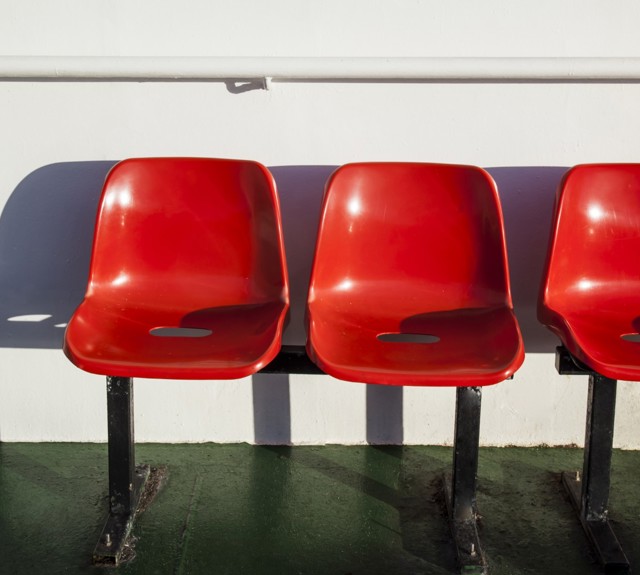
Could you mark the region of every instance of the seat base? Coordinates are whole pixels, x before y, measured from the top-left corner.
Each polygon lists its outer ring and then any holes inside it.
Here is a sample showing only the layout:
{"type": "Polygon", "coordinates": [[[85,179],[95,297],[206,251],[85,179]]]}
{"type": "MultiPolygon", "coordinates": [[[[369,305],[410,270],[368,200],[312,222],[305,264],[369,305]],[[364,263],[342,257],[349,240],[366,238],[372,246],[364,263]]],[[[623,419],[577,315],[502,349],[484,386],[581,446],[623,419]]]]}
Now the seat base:
{"type": "Polygon", "coordinates": [[[131,513],[116,513],[110,512],[105,525],[93,553],[93,561],[95,565],[117,566],[132,559],[135,555],[132,550],[130,536],[134,521],[139,510],[142,497],[150,477],[150,469],[148,465],[141,465],[136,468],[133,480],[133,499],[134,505],[131,513]]]}
{"type": "Polygon", "coordinates": [[[373,384],[413,386],[481,386],[499,383],[510,377],[523,362],[524,354],[519,328],[512,309],[506,305],[482,308],[469,308],[413,314],[406,310],[404,319],[372,314],[370,310],[347,310],[350,300],[335,310],[317,310],[310,306],[307,350],[310,357],[326,373],[343,380],[373,384]],[[385,335],[434,338],[428,342],[409,339],[394,341],[380,338],[385,335]]]}
{"type": "Polygon", "coordinates": [[[172,379],[238,379],[251,375],[269,363],[277,354],[288,305],[282,301],[223,306],[196,310],[161,310],[130,306],[122,308],[87,297],[70,320],[65,337],[64,352],[75,365],[88,372],[109,376],[172,379]],[[165,329],[164,337],[154,333],[165,329]]]}
{"type": "Polygon", "coordinates": [[[630,565],[607,518],[593,519],[588,519],[582,509],[581,501],[582,493],[582,483],[577,473],[562,472],[562,483],[570,498],[571,502],[596,553],[599,562],[606,573],[630,573],[630,565]]]}

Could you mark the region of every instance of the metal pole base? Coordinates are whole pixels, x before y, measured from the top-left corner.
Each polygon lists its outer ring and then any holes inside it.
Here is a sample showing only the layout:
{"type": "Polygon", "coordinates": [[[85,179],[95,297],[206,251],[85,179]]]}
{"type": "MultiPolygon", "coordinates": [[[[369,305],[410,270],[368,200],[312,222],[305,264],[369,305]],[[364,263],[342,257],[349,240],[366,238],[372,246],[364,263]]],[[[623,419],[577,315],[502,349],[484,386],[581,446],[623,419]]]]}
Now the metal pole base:
{"type": "Polygon", "coordinates": [[[462,574],[484,575],[488,574],[488,564],[480,543],[477,526],[477,510],[473,507],[469,509],[468,518],[464,519],[455,519],[453,509],[452,474],[446,473],[443,478],[445,501],[450,525],[456,551],[458,566],[462,574]]]}
{"type": "Polygon", "coordinates": [[[583,488],[581,479],[577,473],[562,472],[562,483],[579,518],[583,528],[591,543],[599,561],[606,573],[630,573],[630,564],[619,543],[607,518],[603,517],[596,519],[588,519],[582,510],[581,501],[583,488]]]}
{"type": "Polygon", "coordinates": [[[93,563],[97,565],[117,566],[126,561],[133,559],[135,554],[130,543],[130,536],[134,521],[140,508],[142,496],[145,492],[145,488],[150,476],[150,469],[148,465],[142,465],[135,468],[133,491],[133,507],[130,513],[110,513],[93,553],[93,563]]]}
{"type": "Polygon", "coordinates": [[[556,349],[556,368],[560,374],[589,375],[589,381],[583,469],[582,474],[563,472],[562,481],[599,562],[607,573],[630,573],[630,565],[612,529],[608,519],[608,506],[615,412],[617,381],[603,376],[583,364],[570,354],[566,348],[561,346],[556,349]]]}

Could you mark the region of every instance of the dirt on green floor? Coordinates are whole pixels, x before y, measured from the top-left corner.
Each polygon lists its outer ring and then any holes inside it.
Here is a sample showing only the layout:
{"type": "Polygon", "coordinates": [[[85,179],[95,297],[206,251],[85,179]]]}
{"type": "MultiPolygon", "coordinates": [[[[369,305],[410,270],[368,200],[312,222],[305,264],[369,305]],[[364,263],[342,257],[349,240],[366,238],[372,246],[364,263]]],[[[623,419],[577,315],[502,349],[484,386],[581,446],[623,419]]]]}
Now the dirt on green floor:
{"type": "MultiPolygon", "coordinates": [[[[163,470],[159,491],[134,524],[132,544],[136,558],[115,570],[91,566],[92,552],[104,524],[107,507],[106,445],[91,444],[32,444],[0,443],[0,575],[89,574],[346,575],[438,575],[456,572],[455,553],[443,505],[442,476],[451,467],[452,449],[440,447],[278,447],[239,445],[139,445],[137,451],[138,460],[163,470]]],[[[478,496],[481,540],[493,575],[547,574],[584,575],[600,573],[559,478],[561,471],[582,469],[582,450],[566,448],[481,448],[478,496]]],[[[640,487],[635,480],[640,464],[640,452],[614,451],[610,512],[614,529],[632,564],[640,565],[640,487]]]]}

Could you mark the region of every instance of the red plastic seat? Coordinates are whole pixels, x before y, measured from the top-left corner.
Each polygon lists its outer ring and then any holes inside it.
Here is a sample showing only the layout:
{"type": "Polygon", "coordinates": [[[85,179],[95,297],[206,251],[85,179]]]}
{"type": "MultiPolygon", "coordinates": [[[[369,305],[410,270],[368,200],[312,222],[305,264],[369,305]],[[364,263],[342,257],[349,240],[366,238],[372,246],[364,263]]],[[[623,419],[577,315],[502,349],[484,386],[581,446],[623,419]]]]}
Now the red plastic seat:
{"type": "Polygon", "coordinates": [[[336,171],[327,184],[309,291],[308,308],[308,355],[328,374],[344,380],[391,385],[429,385],[478,386],[497,383],[511,376],[523,362],[524,352],[519,328],[512,310],[502,216],[494,181],[483,169],[467,166],[408,163],[363,163],[346,165],[336,171]]]}
{"type": "Polygon", "coordinates": [[[640,250],[640,164],[596,164],[576,166],[566,174],[559,188],[547,262],[538,309],[539,320],[556,333],[573,356],[598,373],[613,379],[640,380],[640,342],[631,341],[640,330],[640,266],[637,261],[640,250]]]}
{"type": "Polygon", "coordinates": [[[617,386],[617,379],[640,380],[640,268],[637,255],[640,249],[640,164],[595,164],[577,166],[566,173],[558,189],[547,259],[538,306],[538,318],[562,339],[563,346],[556,348],[556,366],[560,374],[585,374],[589,376],[583,474],[563,473],[562,480],[598,560],[607,572],[628,572],[631,566],[610,524],[608,507],[617,386]]]}
{"type": "Polygon", "coordinates": [[[184,158],[127,159],[114,167],[106,180],[97,219],[89,281],[85,297],[67,327],[64,352],[80,369],[109,376],[196,379],[242,378],[259,370],[278,354],[288,302],[288,289],[277,195],[273,178],[265,167],[250,161],[184,158]]]}

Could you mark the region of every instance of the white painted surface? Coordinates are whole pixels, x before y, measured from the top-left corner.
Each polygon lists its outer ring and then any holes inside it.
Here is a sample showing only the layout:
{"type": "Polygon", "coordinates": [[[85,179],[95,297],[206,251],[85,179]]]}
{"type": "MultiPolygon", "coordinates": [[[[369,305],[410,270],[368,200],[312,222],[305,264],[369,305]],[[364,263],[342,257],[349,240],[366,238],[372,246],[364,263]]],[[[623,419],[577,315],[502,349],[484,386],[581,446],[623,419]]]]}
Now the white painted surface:
{"type": "MultiPolygon", "coordinates": [[[[485,390],[481,441],[490,445],[580,444],[583,440],[587,380],[556,374],[553,365],[554,338],[535,322],[534,308],[555,185],[567,166],[590,161],[640,161],[640,83],[587,84],[453,83],[407,84],[310,83],[274,85],[274,89],[233,93],[222,83],[0,82],[0,384],[0,441],[104,441],[106,437],[105,393],[102,378],[79,371],[57,349],[63,324],[83,291],[93,213],[102,178],[112,161],[131,156],[189,155],[256,159],[272,168],[280,188],[294,304],[286,342],[301,342],[303,300],[322,184],[335,165],[358,160],[395,160],[467,163],[488,167],[498,183],[505,213],[514,297],[529,353],[515,379],[485,390]],[[42,322],[5,322],[11,316],[51,314],[42,322]]],[[[187,7],[170,1],[25,2],[0,0],[0,54],[7,56],[322,57],[640,57],[637,29],[640,5],[635,2],[439,2],[414,0],[398,3],[373,0],[308,2],[240,0],[233,3],[194,1],[187,7]]],[[[384,438],[412,443],[447,444],[452,440],[454,397],[452,389],[406,389],[398,391],[337,381],[327,377],[261,376],[236,382],[136,381],[136,437],[141,441],[290,441],[294,443],[357,443],[384,438]]],[[[615,443],[624,448],[640,448],[636,413],[640,404],[640,386],[624,383],[620,384],[615,443]]]]}

